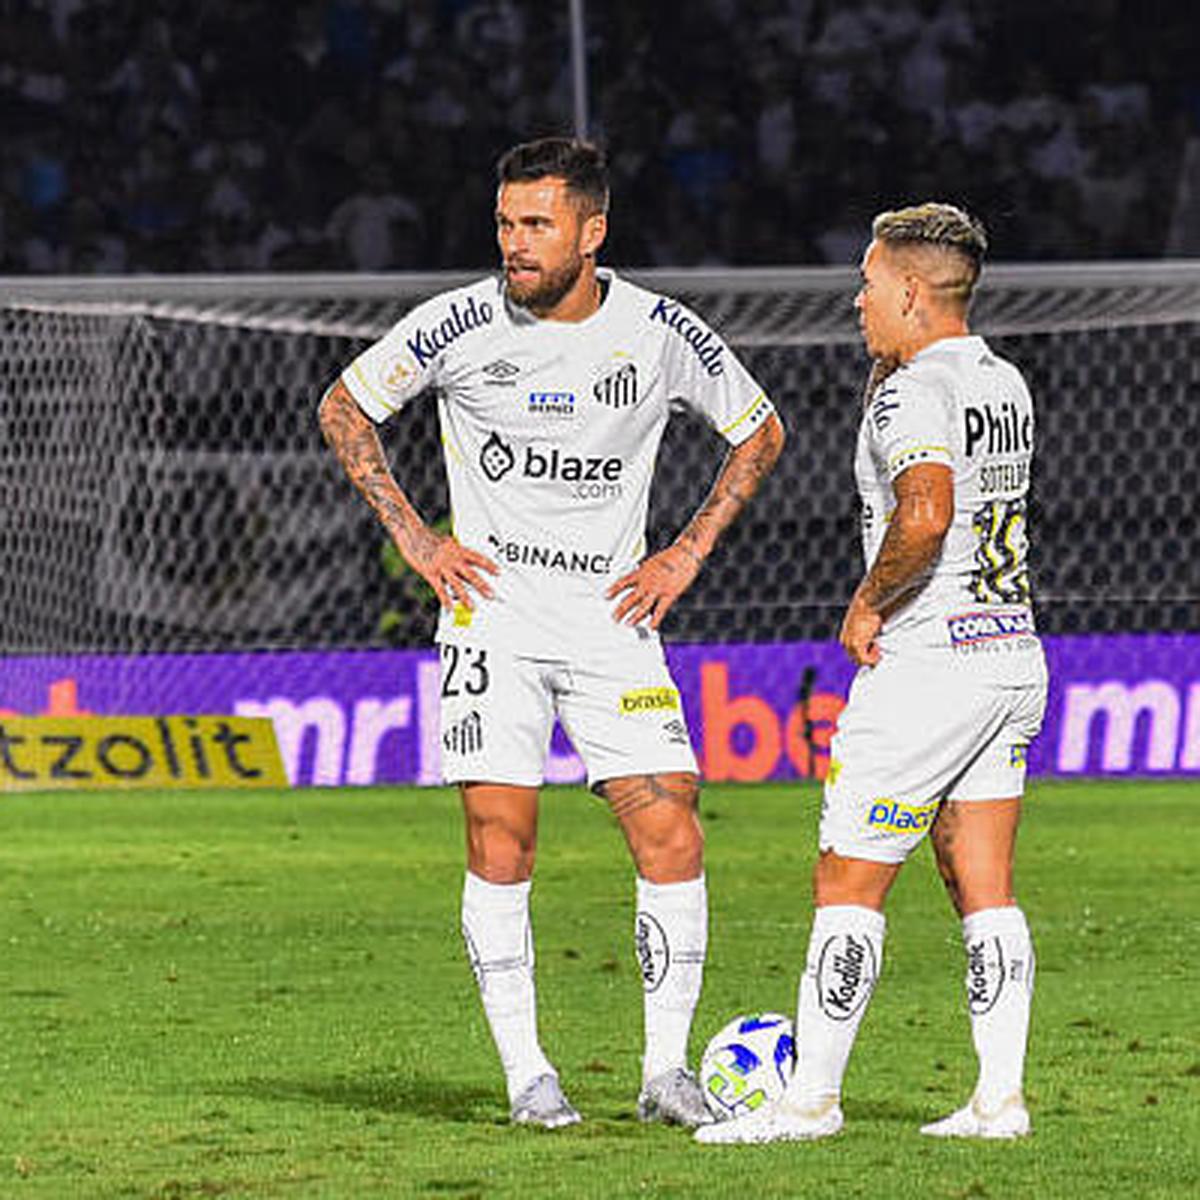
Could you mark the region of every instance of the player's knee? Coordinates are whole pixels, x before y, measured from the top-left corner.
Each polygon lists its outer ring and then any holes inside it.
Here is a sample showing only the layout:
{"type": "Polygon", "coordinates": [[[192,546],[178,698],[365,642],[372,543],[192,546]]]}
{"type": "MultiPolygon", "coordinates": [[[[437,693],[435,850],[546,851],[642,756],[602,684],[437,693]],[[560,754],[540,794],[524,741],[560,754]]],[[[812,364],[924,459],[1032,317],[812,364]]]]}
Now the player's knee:
{"type": "Polygon", "coordinates": [[[703,870],[704,846],[703,832],[693,812],[681,812],[672,820],[630,830],[629,841],[639,874],[651,882],[672,882],[694,878],[703,870]]]}
{"type": "Polygon", "coordinates": [[[823,850],[814,866],[813,881],[814,900],[818,907],[837,905],[857,905],[882,911],[889,890],[899,870],[898,865],[845,857],[831,850],[823,850]]]}
{"type": "Polygon", "coordinates": [[[492,883],[520,882],[532,876],[536,850],[536,837],[533,831],[503,820],[474,818],[467,821],[467,844],[468,866],[472,873],[492,883]]]}

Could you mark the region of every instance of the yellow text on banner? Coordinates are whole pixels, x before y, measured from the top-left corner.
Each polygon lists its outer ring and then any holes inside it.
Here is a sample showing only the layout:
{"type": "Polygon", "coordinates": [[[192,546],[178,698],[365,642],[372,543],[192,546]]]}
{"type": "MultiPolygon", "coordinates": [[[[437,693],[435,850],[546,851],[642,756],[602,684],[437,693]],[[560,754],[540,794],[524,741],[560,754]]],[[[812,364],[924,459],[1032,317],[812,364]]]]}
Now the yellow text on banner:
{"type": "Polygon", "coordinates": [[[281,788],[289,786],[270,719],[211,715],[191,716],[158,716],[0,717],[0,791],[78,790],[124,788],[281,788]]]}

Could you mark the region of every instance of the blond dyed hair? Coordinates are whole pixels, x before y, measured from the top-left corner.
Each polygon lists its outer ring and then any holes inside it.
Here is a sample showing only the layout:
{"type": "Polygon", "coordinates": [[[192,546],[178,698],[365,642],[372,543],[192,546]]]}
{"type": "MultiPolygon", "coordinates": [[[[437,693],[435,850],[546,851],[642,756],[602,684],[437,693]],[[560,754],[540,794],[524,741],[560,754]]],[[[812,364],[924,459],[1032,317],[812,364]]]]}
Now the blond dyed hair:
{"type": "Polygon", "coordinates": [[[982,264],[988,248],[987,234],[982,222],[961,208],[947,203],[931,201],[876,215],[872,224],[872,236],[906,261],[947,304],[966,310],[969,305],[982,270],[982,264]]]}

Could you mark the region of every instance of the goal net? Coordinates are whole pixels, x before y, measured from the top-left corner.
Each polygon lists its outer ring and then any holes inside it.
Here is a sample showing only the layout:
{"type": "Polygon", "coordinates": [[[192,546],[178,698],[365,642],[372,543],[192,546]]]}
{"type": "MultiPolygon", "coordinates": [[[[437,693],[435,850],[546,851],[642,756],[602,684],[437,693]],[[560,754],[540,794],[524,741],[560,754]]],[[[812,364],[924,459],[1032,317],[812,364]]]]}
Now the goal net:
{"type": "MultiPolygon", "coordinates": [[[[418,300],[470,277],[436,276],[0,280],[0,477],[3,481],[0,646],[12,654],[167,652],[424,645],[436,615],[425,588],[397,561],[322,443],[314,416],[319,396],[341,367],[418,300]]],[[[1038,615],[1044,632],[1170,631],[1195,626],[1200,585],[1196,482],[1200,475],[1200,264],[991,268],[973,317],[975,327],[1026,370],[1038,405],[1039,437],[1031,520],[1038,615]]],[[[782,641],[832,636],[861,569],[851,459],[865,368],[852,303],[857,278],[847,269],[630,272],[632,278],[685,300],[719,329],[768,389],[789,427],[789,444],[778,469],[672,616],[674,641],[782,641]]],[[[668,541],[703,497],[724,449],[682,414],[668,426],[651,508],[651,545],[668,541]]],[[[434,404],[416,404],[384,429],[397,474],[429,521],[445,519],[447,507],[434,404]]]]}

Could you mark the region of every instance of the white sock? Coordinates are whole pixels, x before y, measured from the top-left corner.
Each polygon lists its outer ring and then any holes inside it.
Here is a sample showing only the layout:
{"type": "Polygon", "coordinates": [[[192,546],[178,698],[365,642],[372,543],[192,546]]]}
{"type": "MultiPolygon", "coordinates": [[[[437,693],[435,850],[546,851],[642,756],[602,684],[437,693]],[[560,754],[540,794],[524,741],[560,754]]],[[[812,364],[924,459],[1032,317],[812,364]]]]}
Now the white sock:
{"type": "Polygon", "coordinates": [[[1035,970],[1035,957],[1028,926],[1021,908],[1014,906],[980,910],[963,919],[963,935],[967,956],[966,989],[974,1044],[980,1065],[975,1097],[984,1111],[992,1111],[1011,1096],[1021,1091],[1035,970]]]}
{"type": "Polygon", "coordinates": [[[700,995],[707,945],[707,898],[704,875],[692,880],[658,885],[639,877],[636,884],[635,951],[644,982],[644,1032],[643,1083],[674,1067],[686,1067],[687,1044],[693,1016],[700,995]]]}
{"type": "Polygon", "coordinates": [[[857,1032],[881,969],[886,922],[882,914],[864,906],[839,905],[818,908],[814,917],[804,972],[799,985],[796,1037],[798,1058],[796,1072],[785,1093],[787,1104],[807,1109],[840,1099],[842,1081],[857,1032]]]}
{"type": "Polygon", "coordinates": [[[462,928],[468,956],[479,988],[488,1023],[504,1069],[510,1103],[537,1075],[554,1072],[538,1042],[534,972],[535,957],[529,913],[530,881],[513,884],[492,884],[468,871],[465,879],[462,901],[462,928]]]}

